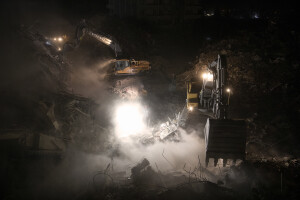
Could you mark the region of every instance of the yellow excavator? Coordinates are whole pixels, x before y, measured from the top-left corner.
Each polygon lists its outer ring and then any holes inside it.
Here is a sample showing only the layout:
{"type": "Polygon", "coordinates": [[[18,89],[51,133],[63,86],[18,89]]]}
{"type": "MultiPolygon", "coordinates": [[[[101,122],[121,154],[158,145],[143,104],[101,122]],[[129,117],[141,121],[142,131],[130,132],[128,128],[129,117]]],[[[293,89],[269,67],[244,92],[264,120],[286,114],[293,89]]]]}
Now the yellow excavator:
{"type": "Polygon", "coordinates": [[[119,59],[115,61],[114,75],[133,75],[145,73],[149,72],[151,70],[151,66],[149,61],[142,60],[138,61],[137,61],[133,59],[119,59]]]}
{"type": "Polygon", "coordinates": [[[231,90],[228,86],[227,79],[227,65],[225,56],[218,55],[218,59],[210,64],[208,66],[205,73],[202,74],[202,81],[193,81],[187,82],[187,107],[191,113],[192,111],[197,109],[201,112],[205,112],[205,116],[210,116],[207,120],[204,130],[206,158],[206,166],[207,166],[210,158],[214,158],[214,165],[216,166],[219,159],[223,159],[223,166],[225,166],[229,158],[234,162],[238,159],[243,160],[245,159],[246,138],[246,124],[244,120],[234,120],[228,118],[228,113],[229,101],[231,90]]]}
{"type": "Polygon", "coordinates": [[[114,51],[116,59],[115,58],[114,73],[116,75],[135,75],[140,74],[146,72],[150,72],[151,68],[151,65],[149,61],[144,60],[124,59],[123,53],[121,48],[119,44],[115,38],[109,35],[102,33],[97,33],[90,28],[87,24],[85,20],[82,20],[77,27],[76,30],[75,40],[74,41],[65,43],[63,50],[63,51],[76,48],[78,46],[85,35],[88,35],[111,48],[114,51]]]}

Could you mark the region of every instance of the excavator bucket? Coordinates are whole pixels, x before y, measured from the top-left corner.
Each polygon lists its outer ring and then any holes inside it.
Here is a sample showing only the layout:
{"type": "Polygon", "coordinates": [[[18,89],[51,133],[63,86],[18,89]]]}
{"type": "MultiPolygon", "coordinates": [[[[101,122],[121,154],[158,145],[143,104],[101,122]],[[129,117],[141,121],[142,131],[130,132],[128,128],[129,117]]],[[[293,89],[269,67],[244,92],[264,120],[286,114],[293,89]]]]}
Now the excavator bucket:
{"type": "Polygon", "coordinates": [[[214,159],[214,166],[216,166],[218,162],[218,159],[223,159],[223,166],[225,166],[228,159],[232,159],[234,164],[237,159],[243,160],[245,159],[246,137],[246,124],[244,120],[217,119],[208,119],[204,129],[205,140],[206,150],[206,166],[208,165],[210,157],[214,159]]]}

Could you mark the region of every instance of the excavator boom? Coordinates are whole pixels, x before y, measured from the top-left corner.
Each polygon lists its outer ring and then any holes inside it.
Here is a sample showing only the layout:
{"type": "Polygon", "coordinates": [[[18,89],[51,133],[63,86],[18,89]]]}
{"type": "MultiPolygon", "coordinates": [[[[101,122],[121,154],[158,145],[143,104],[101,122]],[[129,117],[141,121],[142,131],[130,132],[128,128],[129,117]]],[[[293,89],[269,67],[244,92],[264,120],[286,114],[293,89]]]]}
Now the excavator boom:
{"type": "Polygon", "coordinates": [[[112,49],[114,51],[116,59],[115,62],[114,74],[117,75],[134,75],[139,74],[143,72],[148,72],[151,70],[151,66],[149,61],[137,61],[133,59],[118,59],[122,54],[123,53],[121,48],[119,44],[116,39],[109,35],[101,33],[97,33],[90,28],[87,24],[85,20],[82,20],[79,24],[76,29],[76,34],[74,42],[70,43],[71,42],[65,44],[64,49],[65,50],[69,49],[69,47],[74,48],[78,47],[81,41],[85,35],[89,35],[89,36],[106,45],[112,49]]]}
{"type": "Polygon", "coordinates": [[[111,36],[106,36],[99,34],[95,33],[88,29],[85,30],[86,34],[87,34],[94,38],[100,42],[101,42],[109,47],[115,52],[115,56],[117,57],[121,55],[122,53],[122,51],[120,45],[116,42],[115,38],[114,40],[111,36]]]}

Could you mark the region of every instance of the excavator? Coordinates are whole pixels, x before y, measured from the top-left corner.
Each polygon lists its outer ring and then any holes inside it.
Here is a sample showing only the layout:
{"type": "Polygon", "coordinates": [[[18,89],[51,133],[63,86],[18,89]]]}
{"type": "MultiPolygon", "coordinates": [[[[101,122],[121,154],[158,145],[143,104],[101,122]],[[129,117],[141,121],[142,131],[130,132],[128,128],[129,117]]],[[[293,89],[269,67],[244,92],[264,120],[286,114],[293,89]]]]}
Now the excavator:
{"type": "Polygon", "coordinates": [[[150,72],[151,68],[151,65],[149,61],[144,60],[124,59],[123,52],[119,44],[115,38],[109,35],[102,33],[97,33],[90,28],[89,27],[85,20],[82,20],[79,24],[76,29],[75,40],[71,41],[65,43],[62,50],[63,52],[78,47],[85,35],[89,35],[89,36],[106,45],[112,49],[114,51],[116,59],[115,58],[114,74],[117,75],[135,75],[150,72]]]}
{"type": "Polygon", "coordinates": [[[206,166],[208,166],[210,158],[214,159],[214,166],[218,164],[219,159],[223,159],[223,165],[224,167],[229,159],[234,163],[238,160],[245,160],[246,136],[247,129],[246,128],[246,124],[244,120],[236,120],[228,118],[229,98],[230,98],[231,90],[227,84],[227,68],[226,57],[222,55],[218,55],[218,59],[210,64],[202,75],[202,82],[188,82],[187,88],[194,85],[194,89],[193,94],[198,93],[197,97],[190,98],[192,93],[191,90],[188,90],[187,103],[188,109],[191,111],[198,108],[201,112],[205,112],[205,116],[210,116],[207,120],[204,130],[206,159],[205,160],[206,166]],[[195,86],[201,84],[201,90],[195,91],[198,87],[195,86]],[[191,105],[191,100],[197,100],[197,102],[191,105]]]}

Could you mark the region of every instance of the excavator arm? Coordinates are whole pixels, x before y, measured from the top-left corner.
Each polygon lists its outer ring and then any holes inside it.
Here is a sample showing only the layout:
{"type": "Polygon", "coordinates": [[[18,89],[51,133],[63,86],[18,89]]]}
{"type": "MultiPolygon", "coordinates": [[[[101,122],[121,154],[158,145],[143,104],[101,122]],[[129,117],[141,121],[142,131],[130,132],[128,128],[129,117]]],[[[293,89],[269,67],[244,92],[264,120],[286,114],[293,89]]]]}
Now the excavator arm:
{"type": "MultiPolygon", "coordinates": [[[[205,107],[208,109],[212,109],[215,118],[220,119],[226,119],[227,117],[227,111],[228,107],[226,99],[227,95],[225,91],[226,90],[227,82],[227,68],[226,59],[223,55],[218,55],[218,59],[209,64],[207,70],[208,72],[204,80],[202,91],[200,93],[200,99],[204,99],[208,97],[206,96],[211,96],[212,99],[213,97],[213,103],[205,107]],[[208,76],[214,77],[210,81],[208,76]]],[[[201,104],[205,104],[202,101],[201,104]]]]}
{"type": "Polygon", "coordinates": [[[72,49],[77,48],[80,44],[85,35],[88,35],[100,42],[106,45],[111,48],[114,52],[116,57],[120,56],[122,54],[122,50],[118,42],[111,36],[110,35],[97,33],[91,29],[88,25],[85,20],[83,20],[77,25],[76,30],[75,37],[74,41],[66,43],[64,46],[63,51],[67,51],[71,47],[72,49]]]}
{"type": "Polygon", "coordinates": [[[83,38],[87,35],[104,44],[111,48],[114,51],[116,59],[115,62],[114,74],[117,75],[134,75],[139,74],[144,72],[148,72],[151,70],[151,66],[149,61],[142,60],[136,61],[132,59],[120,59],[120,57],[123,57],[122,54],[123,53],[121,48],[119,44],[116,39],[109,35],[101,33],[99,33],[95,31],[87,24],[85,20],[82,20],[78,25],[76,29],[75,38],[72,42],[66,42],[63,48],[63,52],[68,50],[77,48],[80,44],[83,38]]]}

